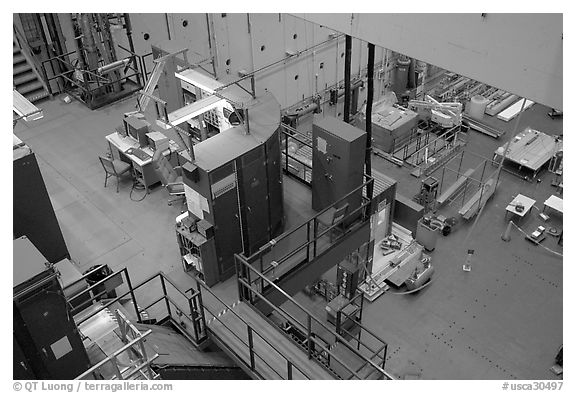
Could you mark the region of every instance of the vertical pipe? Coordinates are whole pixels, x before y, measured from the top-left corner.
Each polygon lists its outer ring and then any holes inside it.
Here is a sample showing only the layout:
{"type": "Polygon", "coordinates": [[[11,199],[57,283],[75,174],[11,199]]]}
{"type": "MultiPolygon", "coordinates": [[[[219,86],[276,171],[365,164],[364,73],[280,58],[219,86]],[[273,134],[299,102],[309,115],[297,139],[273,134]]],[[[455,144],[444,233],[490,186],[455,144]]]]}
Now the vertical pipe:
{"type": "Polygon", "coordinates": [[[167,13],[165,13],[165,20],[167,29],[168,39],[169,40],[171,40],[172,39],[171,34],[170,24],[169,17],[167,13]]]}
{"type": "MultiPolygon", "coordinates": [[[[506,144],[504,148],[503,155],[498,167],[497,174],[496,178],[499,179],[500,173],[501,172],[506,155],[512,141],[516,135],[520,120],[525,107],[526,99],[523,100],[521,108],[519,115],[517,116],[513,132],[511,136],[506,144]]],[[[471,249],[468,242],[477,225],[480,216],[483,211],[485,204],[480,206],[480,208],[473,224],[465,239],[464,244],[468,245],[468,249],[471,249]]],[[[497,182],[494,186],[496,188],[498,184],[497,182]]],[[[480,183],[480,187],[483,187],[482,183],[480,183]]]]}
{"type": "Polygon", "coordinates": [[[73,14],[70,14],[70,18],[72,26],[73,32],[76,35],[75,40],[76,45],[75,46],[79,67],[82,70],[86,68],[86,64],[84,58],[82,38],[81,18],[81,14],[77,13],[76,16],[76,20],[74,20],[73,14]]]}
{"type": "MultiPolygon", "coordinates": [[[[132,30],[131,21],[128,13],[123,13],[124,21],[124,27],[126,31],[127,41],[128,39],[129,48],[132,53],[135,53],[133,40],[132,35],[132,30]]],[[[134,65],[136,69],[136,76],[137,84],[141,86],[141,79],[140,74],[143,70],[141,66],[140,67],[140,73],[138,70],[139,67],[137,62],[135,61],[134,60],[134,65]]],[[[140,60],[141,62],[141,57],[140,60]]]]}
{"type": "Polygon", "coordinates": [[[346,35],[345,50],[345,56],[344,85],[345,91],[344,114],[344,122],[349,123],[350,119],[350,110],[351,88],[350,84],[351,72],[351,60],[352,42],[352,38],[350,35],[346,35]]]}
{"type": "MultiPolygon", "coordinates": [[[[366,124],[365,128],[367,133],[365,162],[366,172],[367,176],[372,176],[371,165],[371,153],[372,147],[371,143],[372,139],[372,110],[374,94],[374,61],[375,47],[373,43],[368,43],[368,71],[367,69],[368,84],[366,114],[366,124]]],[[[367,189],[367,197],[372,200],[373,194],[373,183],[369,182],[367,189]]]]}

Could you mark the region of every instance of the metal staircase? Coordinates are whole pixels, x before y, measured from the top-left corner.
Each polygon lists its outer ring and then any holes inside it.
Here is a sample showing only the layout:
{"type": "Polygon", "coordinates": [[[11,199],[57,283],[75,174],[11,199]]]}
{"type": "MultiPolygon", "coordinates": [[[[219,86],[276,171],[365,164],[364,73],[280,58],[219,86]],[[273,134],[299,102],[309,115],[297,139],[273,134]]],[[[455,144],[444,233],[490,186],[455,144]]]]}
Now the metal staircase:
{"type": "Polygon", "coordinates": [[[30,57],[31,54],[27,55],[25,51],[19,45],[14,38],[13,45],[13,84],[17,91],[32,103],[36,102],[49,96],[49,93],[45,84],[34,66],[30,57]]]}

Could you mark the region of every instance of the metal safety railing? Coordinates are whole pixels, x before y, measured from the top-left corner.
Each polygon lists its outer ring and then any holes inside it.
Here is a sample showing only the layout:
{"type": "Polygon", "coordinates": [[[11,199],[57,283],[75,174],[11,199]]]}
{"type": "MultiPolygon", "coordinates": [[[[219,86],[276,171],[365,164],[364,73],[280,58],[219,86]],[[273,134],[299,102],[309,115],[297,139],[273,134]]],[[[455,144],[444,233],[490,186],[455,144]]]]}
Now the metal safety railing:
{"type": "Polygon", "coordinates": [[[120,333],[120,340],[125,344],[101,361],[74,379],[76,380],[89,379],[100,379],[111,372],[112,374],[109,379],[116,380],[145,379],[158,379],[159,375],[151,369],[151,364],[159,355],[148,356],[144,343],[146,337],[151,333],[151,329],[143,333],[139,330],[124,316],[120,310],[116,310],[115,314],[120,333]]]}
{"type": "MultiPolygon", "coordinates": [[[[363,196],[365,190],[374,183],[374,178],[365,175],[366,181],[331,205],[322,210],[303,223],[273,239],[264,245],[256,252],[248,257],[243,255],[239,257],[258,267],[262,274],[275,281],[280,280],[300,263],[309,263],[336,244],[347,234],[354,230],[357,226],[370,220],[372,212],[372,200],[363,196]],[[339,207],[351,201],[356,201],[355,205],[350,203],[345,215],[335,223],[328,222],[324,219],[335,206],[339,207]]],[[[262,290],[267,290],[266,283],[262,281],[262,290]]]]}
{"type": "MultiPolygon", "coordinates": [[[[103,310],[115,304],[121,304],[131,300],[135,318],[140,324],[144,320],[143,316],[150,320],[162,321],[169,320],[177,329],[198,346],[203,344],[207,337],[205,322],[201,306],[200,294],[194,291],[189,295],[182,291],[162,272],[157,273],[135,286],[132,285],[127,269],[123,269],[106,277],[67,299],[74,317],[88,306],[94,305],[93,310],[78,316],[76,323],[78,327],[103,310]],[[116,289],[125,284],[128,290],[119,295],[113,294],[113,298],[103,298],[114,288],[116,289]],[[112,287],[106,286],[112,282],[112,287]],[[120,283],[117,279],[122,279],[120,283]]],[[[91,271],[65,287],[65,291],[95,272],[91,271]]]]}
{"type": "Polygon", "coordinates": [[[281,153],[282,155],[281,163],[284,173],[304,183],[311,187],[312,175],[312,142],[309,137],[300,133],[295,129],[285,124],[281,123],[282,131],[281,130],[282,149],[281,153]]]}
{"type": "Polygon", "coordinates": [[[104,72],[98,72],[99,69],[104,69],[106,65],[97,69],[88,70],[80,69],[74,65],[70,59],[71,55],[76,55],[76,51],[73,51],[44,60],[41,65],[43,74],[47,84],[48,92],[52,95],[65,92],[92,108],[94,100],[104,95],[113,90],[117,86],[129,81],[135,85],[132,88],[123,93],[123,95],[130,94],[143,88],[144,74],[144,63],[141,56],[121,46],[118,47],[129,53],[127,56],[108,66],[112,66],[117,63],[119,67],[115,67],[111,70],[123,69],[123,76],[117,79],[113,79],[106,77],[104,72]],[[48,64],[53,71],[57,69],[65,70],[59,73],[54,72],[54,76],[48,77],[48,64]],[[51,82],[56,80],[57,91],[53,91],[51,82]]]}
{"type": "Polygon", "coordinates": [[[205,305],[201,308],[203,312],[209,314],[207,328],[220,343],[225,346],[236,356],[236,360],[240,362],[260,379],[265,379],[265,376],[271,373],[282,379],[287,379],[289,380],[301,377],[297,379],[313,379],[310,375],[300,367],[294,364],[287,356],[277,349],[275,344],[266,339],[254,326],[233,309],[234,308],[226,304],[216,295],[210,290],[208,286],[199,280],[196,280],[196,293],[200,294],[200,298],[206,299],[207,295],[221,307],[219,312],[212,311],[205,305]],[[281,358],[285,360],[286,368],[281,371],[272,366],[265,358],[269,356],[273,356],[281,358]],[[239,331],[232,329],[231,324],[227,324],[225,320],[223,321],[225,315],[229,316],[232,315],[240,323],[243,328],[239,331]],[[254,338],[257,337],[260,343],[264,343],[264,348],[256,348],[254,338]],[[238,345],[245,350],[244,357],[242,353],[234,347],[238,345]],[[216,321],[220,322],[217,329],[215,326],[216,321]],[[227,333],[223,334],[219,329],[224,329],[227,333]],[[233,340],[232,344],[229,340],[233,340]]]}
{"type": "Polygon", "coordinates": [[[460,126],[456,126],[447,130],[439,136],[434,138],[421,146],[419,149],[410,154],[406,162],[415,167],[419,167],[423,169],[430,165],[429,161],[434,155],[438,154],[444,150],[448,150],[458,142],[464,143],[466,142],[460,130],[460,126]]]}
{"type": "MultiPolygon", "coordinates": [[[[100,312],[113,306],[131,301],[134,318],[140,323],[150,321],[159,323],[167,320],[195,345],[200,346],[207,342],[209,330],[212,336],[233,352],[239,362],[261,379],[272,373],[283,379],[312,379],[308,372],[297,366],[272,343],[256,330],[252,324],[223,302],[202,282],[197,280],[197,287],[183,291],[162,272],[157,273],[135,286],[132,285],[127,269],[123,268],[86,288],[67,299],[78,327],[100,312]],[[210,300],[217,302],[222,310],[238,319],[244,327],[245,334],[238,333],[224,323],[220,324],[227,332],[225,336],[234,340],[233,346],[220,331],[206,324],[206,314],[213,320],[220,319],[224,313],[220,315],[204,305],[202,296],[210,296],[210,300]],[[276,369],[266,358],[271,353],[278,357],[285,359],[286,367],[284,371],[276,369]],[[117,289],[125,285],[128,291],[110,298],[102,298],[114,288],[117,289]],[[255,338],[261,344],[265,344],[265,352],[255,346],[255,338]],[[247,356],[242,356],[237,345],[246,349],[247,356]],[[89,306],[93,307],[81,314],[89,306]],[[123,278],[119,285],[118,278],[123,278]],[[109,283],[113,284],[106,288],[109,283]]],[[[142,338],[136,338],[115,352],[112,357],[116,357],[135,345],[150,333],[144,333],[142,338]]],[[[64,290],[68,290],[104,266],[101,266],[67,285],[64,290]]],[[[90,373],[104,366],[109,360],[100,363],[77,378],[83,378],[90,373]]]]}
{"type": "MultiPolygon", "coordinates": [[[[356,318],[362,315],[355,316],[336,312],[336,329],[330,327],[316,317],[285,292],[277,285],[282,279],[304,263],[312,263],[314,259],[340,242],[343,236],[352,231],[356,226],[370,220],[372,212],[372,200],[363,197],[357,207],[353,208],[339,221],[323,228],[319,221],[320,216],[357,194],[361,196],[363,189],[373,185],[374,179],[366,175],[367,181],[330,206],[320,212],[304,223],[272,240],[251,256],[235,255],[235,260],[240,299],[253,304],[260,302],[267,305],[274,314],[288,325],[297,327],[302,331],[309,358],[325,366],[340,378],[349,378],[364,379],[369,374],[377,373],[380,378],[392,378],[384,369],[387,346],[378,336],[361,325],[356,318]],[[375,341],[383,344],[374,349],[361,340],[361,333],[358,337],[345,333],[346,339],[342,337],[341,323],[342,318],[356,322],[351,324],[361,332],[365,332],[375,341]],[[351,365],[350,359],[345,359],[334,349],[336,345],[343,346],[356,360],[361,359],[362,366],[358,368],[351,365]],[[305,314],[305,321],[295,317],[284,307],[289,304],[305,314]],[[274,305],[265,295],[270,292],[281,295],[281,301],[274,302],[283,306],[274,305]],[[346,372],[340,373],[329,366],[335,364],[346,372]],[[295,261],[296,265],[290,262],[286,268],[281,268],[289,261],[295,261]],[[281,250],[281,254],[273,254],[277,250],[281,250]],[[348,340],[356,341],[353,346],[348,340]],[[360,372],[369,369],[368,374],[360,372]],[[287,246],[281,246],[285,241],[287,246]],[[326,346],[326,342],[333,343],[326,346]],[[333,230],[338,232],[335,236],[333,230]]],[[[358,296],[352,300],[363,302],[358,296]]]]}
{"type": "MultiPolygon", "coordinates": [[[[370,330],[360,324],[356,318],[362,317],[347,314],[342,311],[337,312],[336,320],[337,326],[332,328],[318,318],[269,279],[262,274],[243,257],[236,253],[236,264],[240,298],[253,304],[257,300],[265,303],[272,309],[275,317],[281,318],[292,325],[297,326],[303,331],[306,338],[306,349],[309,359],[314,359],[320,364],[326,367],[338,377],[344,379],[365,379],[374,372],[378,374],[378,379],[393,379],[392,375],[384,370],[387,348],[387,344],[370,330]],[[261,282],[265,282],[271,288],[282,295],[281,306],[277,306],[268,300],[261,291],[261,282]],[[355,328],[360,329],[360,333],[356,337],[341,328],[344,316],[345,321],[351,320],[355,328]],[[375,348],[361,340],[361,331],[369,334],[372,341],[382,344],[379,348],[375,348]],[[304,317],[297,318],[290,312],[284,309],[291,306],[297,308],[304,317]],[[345,347],[348,357],[335,349],[337,345],[345,347]],[[328,359],[327,365],[314,353],[324,352],[322,359],[328,359]],[[362,365],[353,367],[359,360],[362,365]],[[356,345],[351,344],[348,340],[353,340],[356,345]],[[342,368],[346,371],[336,371],[342,368]],[[332,344],[326,346],[327,342],[332,344]]],[[[356,301],[363,296],[359,293],[351,302],[356,301]]]]}

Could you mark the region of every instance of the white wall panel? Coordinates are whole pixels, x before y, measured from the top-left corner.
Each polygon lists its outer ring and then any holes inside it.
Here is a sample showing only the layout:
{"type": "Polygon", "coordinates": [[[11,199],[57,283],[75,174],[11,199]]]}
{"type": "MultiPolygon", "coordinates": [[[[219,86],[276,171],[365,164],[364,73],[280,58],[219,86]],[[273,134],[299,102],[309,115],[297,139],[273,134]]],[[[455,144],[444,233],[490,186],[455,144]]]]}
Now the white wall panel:
{"type": "Polygon", "coordinates": [[[504,14],[488,13],[485,17],[476,14],[293,14],[305,19],[424,61],[503,89],[554,108],[562,109],[563,60],[562,39],[563,19],[562,14],[504,14]]]}
{"type": "MultiPolygon", "coordinates": [[[[210,52],[208,30],[206,18],[206,14],[199,13],[197,14],[169,14],[169,18],[172,18],[171,33],[172,39],[175,39],[185,44],[189,51],[197,53],[200,58],[207,58],[210,56],[210,52]]],[[[193,57],[189,56],[190,60],[193,57]]]]}
{"type": "Polygon", "coordinates": [[[250,38],[248,34],[247,14],[233,14],[229,13],[224,17],[220,14],[214,14],[214,24],[216,44],[218,51],[218,77],[224,79],[237,78],[239,70],[252,71],[252,59],[250,38]],[[228,65],[225,63],[229,61],[228,65]]]}
{"type": "MultiPolygon", "coordinates": [[[[168,29],[166,19],[166,14],[136,13],[130,13],[130,18],[132,26],[132,36],[134,45],[134,49],[137,54],[143,55],[151,52],[151,45],[156,44],[169,38],[168,33],[168,29]]],[[[153,66],[152,57],[148,56],[146,59],[146,67],[148,72],[152,72],[153,66]]]]}
{"type": "MultiPolygon", "coordinates": [[[[238,77],[238,70],[253,71],[254,67],[260,68],[287,57],[285,52],[296,53],[328,40],[335,31],[287,14],[258,14],[226,14],[211,14],[213,33],[215,43],[213,51],[217,57],[217,71],[218,79],[228,81],[238,77]],[[248,20],[250,20],[251,32],[249,33],[248,20]]],[[[283,108],[297,104],[303,97],[308,98],[316,93],[316,85],[319,93],[341,81],[344,76],[344,61],[345,39],[341,37],[279,64],[257,74],[255,79],[257,92],[267,90],[274,94],[283,108]]],[[[150,43],[160,41],[168,38],[166,18],[169,22],[171,37],[187,45],[190,50],[208,55],[209,51],[208,27],[205,14],[168,14],[168,18],[163,14],[131,14],[135,30],[135,45],[139,54],[150,52],[150,43]],[[143,40],[143,33],[151,34],[148,41],[143,40]],[[188,21],[187,26],[183,26],[184,21],[188,21]]],[[[355,39],[353,43],[352,64],[352,76],[356,77],[359,69],[366,68],[367,56],[366,44],[355,39]]],[[[376,97],[379,96],[379,81],[376,80],[376,97]]],[[[249,88],[250,82],[248,80],[242,83],[244,87],[249,88]]],[[[382,52],[377,49],[376,63],[382,52]]]]}

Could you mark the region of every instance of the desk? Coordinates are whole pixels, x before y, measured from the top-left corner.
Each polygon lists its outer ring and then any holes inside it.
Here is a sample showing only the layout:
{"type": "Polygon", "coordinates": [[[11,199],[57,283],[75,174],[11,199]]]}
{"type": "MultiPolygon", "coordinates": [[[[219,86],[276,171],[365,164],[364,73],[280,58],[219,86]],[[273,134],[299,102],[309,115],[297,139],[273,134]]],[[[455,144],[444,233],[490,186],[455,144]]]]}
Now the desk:
{"type": "Polygon", "coordinates": [[[522,218],[527,215],[527,213],[531,210],[534,205],[536,201],[521,194],[518,194],[508,205],[506,208],[505,219],[506,219],[509,212],[513,214],[522,218]],[[520,212],[515,209],[518,204],[522,204],[524,206],[524,210],[520,212]]]}
{"type": "MultiPolygon", "coordinates": [[[[141,145],[131,137],[122,137],[115,132],[106,136],[110,149],[113,158],[122,160],[131,164],[135,172],[135,176],[142,185],[146,188],[146,192],[149,193],[149,188],[160,181],[152,165],[152,157],[154,152],[149,146],[141,149],[151,157],[144,161],[132,154],[128,154],[127,150],[131,148],[137,148],[141,145]]],[[[175,152],[177,153],[182,149],[173,141],[169,141],[169,149],[163,152],[164,156],[169,156],[170,163],[174,166],[178,165],[179,158],[177,156],[180,154],[171,154],[175,152]]],[[[182,161],[187,161],[184,157],[182,161]]]]}
{"type": "Polygon", "coordinates": [[[544,207],[543,211],[545,211],[546,207],[547,207],[560,213],[561,214],[563,214],[563,199],[558,197],[554,195],[551,195],[544,203],[544,207]]]}

